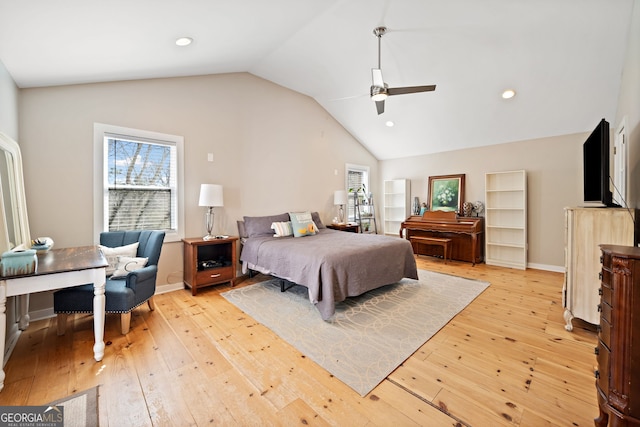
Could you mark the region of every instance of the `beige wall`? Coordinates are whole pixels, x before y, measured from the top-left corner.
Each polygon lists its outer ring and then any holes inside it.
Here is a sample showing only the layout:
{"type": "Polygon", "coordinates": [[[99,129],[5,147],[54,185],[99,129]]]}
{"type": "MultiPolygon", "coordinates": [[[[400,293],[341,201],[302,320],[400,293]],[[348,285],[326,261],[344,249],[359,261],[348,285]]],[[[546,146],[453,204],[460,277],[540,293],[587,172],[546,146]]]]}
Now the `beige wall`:
{"type": "MultiPolygon", "coordinates": [[[[245,215],[275,214],[293,210],[309,209],[321,212],[322,220],[329,221],[334,216],[333,191],[344,187],[344,163],[370,165],[373,179],[377,182],[377,160],[367,151],[312,99],[249,74],[233,74],[26,89],[21,90],[19,116],[30,224],[32,236],[51,236],[58,247],[93,244],[94,238],[92,218],[93,124],[96,122],[184,136],[186,236],[204,236],[204,209],[197,206],[200,183],[223,184],[225,207],[216,214],[216,232],[237,235],[235,221],[245,215]],[[214,153],[214,163],[207,162],[207,153],[214,153]]],[[[158,285],[182,282],[182,247],[179,242],[164,245],[159,267],[158,285]]],[[[45,307],[51,301],[47,299],[35,303],[45,307]]]]}
{"type": "Polygon", "coordinates": [[[18,89],[15,83],[4,66],[2,62],[0,62],[0,131],[17,141],[18,141],[18,89]]]}
{"type": "Polygon", "coordinates": [[[527,170],[528,189],[528,241],[529,245],[528,260],[530,266],[561,271],[564,267],[564,207],[579,205],[582,200],[582,144],[588,134],[586,133],[496,145],[408,158],[382,161],[380,165],[380,180],[410,178],[412,199],[416,196],[423,202],[427,200],[429,176],[456,174],[465,174],[465,201],[484,201],[485,173],[490,172],[518,170],[527,170]]]}

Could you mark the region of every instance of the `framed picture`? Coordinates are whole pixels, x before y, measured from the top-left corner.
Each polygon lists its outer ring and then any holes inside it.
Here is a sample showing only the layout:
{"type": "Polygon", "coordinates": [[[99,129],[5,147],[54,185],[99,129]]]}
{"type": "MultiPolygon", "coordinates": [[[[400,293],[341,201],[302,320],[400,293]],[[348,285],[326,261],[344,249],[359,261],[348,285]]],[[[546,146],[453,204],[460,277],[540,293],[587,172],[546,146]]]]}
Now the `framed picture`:
{"type": "Polygon", "coordinates": [[[453,211],[461,213],[464,200],[465,178],[465,174],[434,176],[429,177],[429,194],[428,199],[430,203],[429,210],[434,211],[440,210],[443,211],[453,211]]]}

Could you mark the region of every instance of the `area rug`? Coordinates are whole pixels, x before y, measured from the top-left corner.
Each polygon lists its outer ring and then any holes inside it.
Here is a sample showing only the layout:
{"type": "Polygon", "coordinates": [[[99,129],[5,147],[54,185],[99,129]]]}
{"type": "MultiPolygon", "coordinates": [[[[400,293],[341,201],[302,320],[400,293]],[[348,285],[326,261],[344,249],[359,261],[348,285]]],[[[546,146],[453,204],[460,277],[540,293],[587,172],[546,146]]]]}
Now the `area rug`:
{"type": "Polygon", "coordinates": [[[317,309],[309,301],[307,289],[301,286],[294,286],[285,292],[280,292],[279,280],[275,279],[228,291],[222,294],[229,301],[272,331],[363,396],[367,394],[489,286],[488,282],[462,278],[419,269],[419,280],[404,279],[395,284],[389,285],[337,304],[336,313],[329,321],[323,321],[317,309]]]}
{"type": "Polygon", "coordinates": [[[64,406],[64,427],[95,427],[99,426],[98,405],[98,386],[92,388],[55,401],[48,404],[48,406],[64,406]]]}

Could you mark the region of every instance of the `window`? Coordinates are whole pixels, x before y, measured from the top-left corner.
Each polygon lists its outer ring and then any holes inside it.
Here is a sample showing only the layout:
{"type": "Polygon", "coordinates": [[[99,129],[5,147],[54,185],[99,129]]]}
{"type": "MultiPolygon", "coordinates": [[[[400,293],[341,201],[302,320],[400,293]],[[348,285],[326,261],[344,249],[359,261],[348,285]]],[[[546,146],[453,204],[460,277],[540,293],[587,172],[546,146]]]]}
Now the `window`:
{"type": "Polygon", "coordinates": [[[104,231],[131,230],[166,230],[166,241],[178,241],[183,234],[182,205],[182,137],[100,124],[94,124],[94,154],[96,166],[96,172],[94,176],[95,206],[94,220],[95,236],[104,231]]]}
{"type": "Polygon", "coordinates": [[[348,217],[350,221],[355,220],[354,203],[353,194],[363,187],[369,192],[369,167],[351,164],[346,164],[346,187],[348,194],[348,217]]]}

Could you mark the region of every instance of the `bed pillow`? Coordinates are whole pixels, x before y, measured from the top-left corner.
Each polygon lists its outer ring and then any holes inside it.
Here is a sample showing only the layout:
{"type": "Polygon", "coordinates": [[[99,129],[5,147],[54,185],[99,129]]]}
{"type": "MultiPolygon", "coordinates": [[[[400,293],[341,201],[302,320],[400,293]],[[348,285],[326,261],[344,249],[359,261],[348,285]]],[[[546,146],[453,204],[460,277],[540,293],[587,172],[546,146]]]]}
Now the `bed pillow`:
{"type": "Polygon", "coordinates": [[[237,224],[239,235],[240,239],[249,237],[248,236],[245,228],[245,224],[244,221],[238,219],[237,224]]]}
{"type": "Polygon", "coordinates": [[[285,212],[284,214],[268,216],[252,217],[243,216],[246,233],[248,237],[265,236],[269,236],[274,234],[274,230],[271,228],[271,224],[275,222],[284,222],[289,221],[289,215],[285,212]]]}
{"type": "Polygon", "coordinates": [[[137,253],[139,242],[135,242],[135,243],[128,245],[113,248],[101,245],[99,246],[109,265],[106,268],[106,275],[109,276],[113,274],[117,268],[118,262],[118,257],[121,256],[135,257],[137,253]]]}
{"type": "Polygon", "coordinates": [[[291,221],[287,221],[285,222],[274,222],[271,227],[275,232],[275,233],[274,237],[284,237],[291,236],[293,235],[293,231],[291,221]]]}
{"type": "Polygon", "coordinates": [[[317,227],[318,229],[322,229],[326,228],[322,222],[321,220],[318,212],[311,212],[312,219],[317,227]]]}
{"type": "Polygon", "coordinates": [[[145,257],[140,257],[118,256],[118,262],[117,267],[113,274],[112,279],[121,279],[126,277],[129,272],[140,269],[145,267],[149,259],[145,257]]]}
{"type": "Polygon", "coordinates": [[[311,212],[307,211],[305,212],[290,212],[289,215],[291,220],[293,231],[294,237],[302,237],[306,236],[315,235],[318,231],[318,229],[312,218],[311,212]]]}

